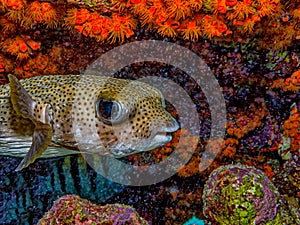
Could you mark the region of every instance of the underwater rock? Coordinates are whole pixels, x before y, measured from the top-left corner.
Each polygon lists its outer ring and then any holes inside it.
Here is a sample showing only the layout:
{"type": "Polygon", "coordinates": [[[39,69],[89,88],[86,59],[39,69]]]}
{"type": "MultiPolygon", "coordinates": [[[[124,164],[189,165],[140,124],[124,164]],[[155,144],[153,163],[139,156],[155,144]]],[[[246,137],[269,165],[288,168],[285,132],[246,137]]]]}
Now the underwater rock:
{"type": "Polygon", "coordinates": [[[0,158],[0,212],[0,223],[5,225],[16,224],[28,225],[37,224],[38,221],[52,205],[55,200],[64,195],[69,194],[75,194],[99,204],[104,202],[108,199],[121,192],[125,187],[113,182],[96,173],[86,162],[81,156],[68,156],[66,157],[56,158],[45,160],[38,160],[35,165],[20,172],[14,172],[15,166],[19,164],[20,158],[4,157],[0,158]]]}
{"type": "Polygon", "coordinates": [[[146,225],[149,223],[139,216],[134,208],[125,205],[119,204],[109,204],[102,206],[96,205],[87,200],[82,199],[78,196],[74,195],[65,195],[54,202],[53,206],[44,216],[39,222],[38,225],[57,224],[104,224],[108,225],[112,224],[117,225],[123,225],[127,224],[134,225],[146,225]]]}
{"type": "Polygon", "coordinates": [[[278,151],[279,154],[282,159],[283,163],[281,168],[280,169],[280,170],[276,175],[274,183],[278,186],[279,191],[282,191],[280,192],[288,195],[288,196],[292,196],[296,194],[298,196],[300,196],[300,147],[298,151],[292,150],[291,151],[291,147],[292,143],[291,138],[289,138],[282,136],[282,140],[279,146],[278,151]]]}
{"type": "Polygon", "coordinates": [[[236,165],[231,165],[221,166],[212,172],[204,187],[203,199],[204,203],[203,213],[212,224],[228,224],[232,225],[239,224],[269,224],[299,224],[299,212],[295,209],[290,209],[273,184],[262,171],[253,167],[238,164],[236,165]]]}

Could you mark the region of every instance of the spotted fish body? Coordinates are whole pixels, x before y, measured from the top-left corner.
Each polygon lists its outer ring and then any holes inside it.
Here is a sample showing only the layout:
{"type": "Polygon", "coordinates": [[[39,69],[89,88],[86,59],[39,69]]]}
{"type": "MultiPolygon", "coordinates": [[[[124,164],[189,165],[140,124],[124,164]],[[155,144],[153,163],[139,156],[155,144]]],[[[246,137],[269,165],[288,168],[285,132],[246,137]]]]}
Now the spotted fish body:
{"type": "Polygon", "coordinates": [[[91,75],[62,75],[34,77],[18,81],[13,75],[9,76],[10,83],[1,87],[0,92],[0,155],[8,155],[25,157],[17,169],[21,169],[29,165],[38,157],[48,157],[59,156],[80,151],[87,153],[121,157],[139,152],[146,151],[165,144],[172,139],[168,133],[178,130],[178,123],[164,108],[164,99],[159,90],[147,84],[136,81],[127,80],[91,75]]]}

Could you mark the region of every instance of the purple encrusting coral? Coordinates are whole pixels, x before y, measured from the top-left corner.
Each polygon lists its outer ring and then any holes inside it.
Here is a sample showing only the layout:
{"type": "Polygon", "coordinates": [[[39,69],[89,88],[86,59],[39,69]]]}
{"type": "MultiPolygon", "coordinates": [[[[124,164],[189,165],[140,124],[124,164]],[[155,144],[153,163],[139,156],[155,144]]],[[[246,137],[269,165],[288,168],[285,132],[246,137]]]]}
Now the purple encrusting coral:
{"type": "Polygon", "coordinates": [[[73,195],[66,195],[55,201],[53,206],[44,216],[39,222],[38,225],[63,224],[94,224],[117,225],[146,225],[149,223],[139,216],[134,208],[125,205],[119,204],[108,204],[103,206],[99,206],[91,203],[90,201],[81,199],[79,196],[73,195]]]}
{"type": "MultiPolygon", "coordinates": [[[[286,208],[281,207],[281,198],[276,188],[263,172],[253,167],[238,164],[236,165],[232,165],[222,166],[213,171],[205,185],[203,194],[204,208],[203,210],[206,217],[215,224],[284,224],[279,222],[285,221],[288,215],[286,208]]],[[[291,215],[290,221],[294,220],[291,215]]],[[[294,222],[298,221],[296,218],[294,222]]]]}

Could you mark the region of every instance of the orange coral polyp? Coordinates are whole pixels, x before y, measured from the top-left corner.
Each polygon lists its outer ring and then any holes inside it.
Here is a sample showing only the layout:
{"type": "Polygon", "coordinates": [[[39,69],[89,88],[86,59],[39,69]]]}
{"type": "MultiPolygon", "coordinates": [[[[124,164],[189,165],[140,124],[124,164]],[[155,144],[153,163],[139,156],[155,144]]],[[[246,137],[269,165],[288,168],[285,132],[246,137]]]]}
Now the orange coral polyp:
{"type": "Polygon", "coordinates": [[[18,44],[19,44],[19,48],[20,52],[24,53],[27,52],[28,48],[24,41],[20,40],[18,44]]]}
{"type": "Polygon", "coordinates": [[[97,35],[100,34],[101,34],[101,33],[103,29],[102,30],[102,25],[95,23],[97,24],[92,24],[92,30],[93,34],[97,35]]]}
{"type": "MultiPolygon", "coordinates": [[[[123,24],[125,25],[123,26],[133,29],[135,29],[137,25],[136,21],[130,16],[122,16],[116,19],[120,20],[120,23],[123,24]]],[[[112,18],[115,19],[117,18],[112,18]]]]}
{"type": "Polygon", "coordinates": [[[162,25],[158,27],[158,33],[162,35],[162,36],[175,37],[177,34],[175,30],[177,26],[173,24],[173,21],[167,21],[162,24],[162,25]]]}
{"type": "Polygon", "coordinates": [[[217,30],[218,28],[219,32],[224,33],[226,30],[227,32],[227,26],[223,23],[221,23],[217,25],[217,30]]]}
{"type": "Polygon", "coordinates": [[[111,30],[114,34],[115,33],[121,32],[121,25],[119,24],[114,24],[116,25],[113,25],[111,30]]]}
{"type": "Polygon", "coordinates": [[[225,4],[230,7],[235,6],[237,4],[237,0],[226,0],[225,4]]]}
{"type": "Polygon", "coordinates": [[[242,2],[246,5],[251,5],[252,4],[252,0],[245,0],[242,2]]]}
{"type": "Polygon", "coordinates": [[[55,18],[56,18],[57,14],[56,16],[56,11],[54,9],[51,5],[52,4],[46,3],[42,3],[41,6],[41,10],[43,14],[42,19],[44,21],[51,20],[55,18]]]}
{"type": "Polygon", "coordinates": [[[226,13],[227,9],[226,8],[226,4],[225,0],[218,0],[217,10],[221,13],[226,13]]]}
{"type": "Polygon", "coordinates": [[[167,10],[170,18],[174,18],[173,17],[177,20],[181,19],[185,19],[186,17],[191,16],[192,13],[187,1],[177,0],[173,0],[175,1],[167,1],[167,10]]]}
{"type": "Polygon", "coordinates": [[[201,28],[195,24],[197,23],[193,21],[189,21],[185,29],[182,29],[183,38],[191,40],[197,40],[201,34],[201,28]]]}
{"type": "Polygon", "coordinates": [[[75,25],[79,25],[82,24],[87,21],[90,17],[90,12],[86,9],[80,9],[80,10],[76,12],[76,16],[75,25]]]}
{"type": "Polygon", "coordinates": [[[125,32],[126,39],[127,38],[128,38],[132,36],[133,34],[134,36],[134,34],[133,30],[132,30],[128,28],[125,32]]]}
{"type": "Polygon", "coordinates": [[[195,10],[196,11],[197,11],[201,10],[203,3],[203,1],[201,0],[189,0],[189,6],[195,10]]]}
{"type": "Polygon", "coordinates": [[[49,12],[53,9],[51,5],[48,3],[42,3],[41,6],[41,11],[45,13],[49,12]]]}
{"type": "Polygon", "coordinates": [[[7,7],[13,10],[19,10],[24,6],[24,2],[21,0],[7,0],[6,5],[7,7]]]}
{"type": "Polygon", "coordinates": [[[38,50],[40,47],[40,43],[36,42],[32,40],[29,40],[25,43],[33,50],[38,50]]]}
{"type": "Polygon", "coordinates": [[[28,19],[27,24],[27,26],[29,26],[33,23],[43,23],[48,25],[49,26],[53,25],[54,22],[55,24],[55,20],[57,17],[57,15],[55,10],[50,3],[41,2],[43,3],[41,3],[37,1],[33,1],[35,2],[30,3],[25,15],[28,19]]]}
{"type": "Polygon", "coordinates": [[[135,4],[146,4],[146,0],[130,0],[130,3],[135,4]]]}

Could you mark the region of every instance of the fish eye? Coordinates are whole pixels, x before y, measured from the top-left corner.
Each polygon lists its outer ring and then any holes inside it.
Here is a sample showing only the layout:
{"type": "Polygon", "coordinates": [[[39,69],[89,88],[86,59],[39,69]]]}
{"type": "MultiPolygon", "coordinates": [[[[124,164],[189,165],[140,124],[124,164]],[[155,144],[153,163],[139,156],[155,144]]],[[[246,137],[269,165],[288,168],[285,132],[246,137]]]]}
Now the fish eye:
{"type": "Polygon", "coordinates": [[[109,100],[105,100],[101,99],[96,104],[96,109],[97,117],[101,119],[103,122],[110,123],[116,122],[121,116],[122,114],[122,108],[119,102],[109,100]]]}

